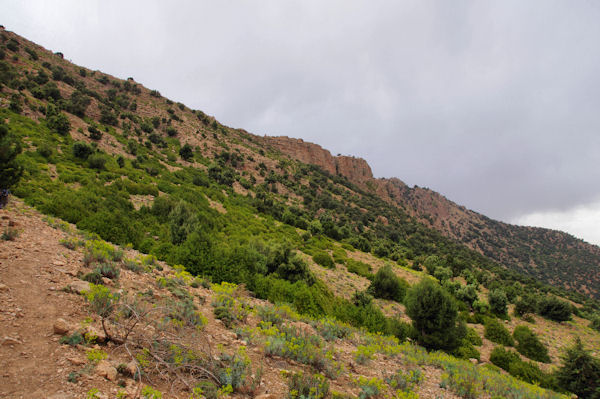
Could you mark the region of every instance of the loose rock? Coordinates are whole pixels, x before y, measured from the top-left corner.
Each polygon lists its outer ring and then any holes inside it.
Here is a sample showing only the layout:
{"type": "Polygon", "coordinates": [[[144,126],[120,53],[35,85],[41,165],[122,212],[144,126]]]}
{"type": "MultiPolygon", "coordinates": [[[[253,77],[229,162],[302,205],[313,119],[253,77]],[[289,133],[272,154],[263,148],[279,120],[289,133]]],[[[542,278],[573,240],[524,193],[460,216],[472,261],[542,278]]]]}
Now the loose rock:
{"type": "Polygon", "coordinates": [[[90,283],[86,281],[80,280],[75,280],[69,284],[69,286],[71,290],[80,294],[86,291],[90,291],[90,283]]]}
{"type": "Polygon", "coordinates": [[[60,318],[55,321],[55,322],[53,326],[53,330],[54,334],[63,335],[69,334],[70,328],[68,324],[64,319],[60,318]]]}
{"type": "Polygon", "coordinates": [[[116,368],[112,366],[109,362],[105,360],[102,360],[97,364],[96,369],[96,374],[107,379],[111,381],[115,381],[117,378],[117,373],[118,375],[116,368]]]}

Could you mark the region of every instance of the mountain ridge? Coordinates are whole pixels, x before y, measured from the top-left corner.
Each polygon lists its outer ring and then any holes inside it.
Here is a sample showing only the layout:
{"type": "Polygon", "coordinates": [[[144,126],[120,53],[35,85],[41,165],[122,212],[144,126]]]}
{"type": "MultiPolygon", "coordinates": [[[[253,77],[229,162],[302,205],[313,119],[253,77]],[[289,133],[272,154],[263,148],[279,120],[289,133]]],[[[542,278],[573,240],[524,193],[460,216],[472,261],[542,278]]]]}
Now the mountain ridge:
{"type": "Polygon", "coordinates": [[[367,161],[361,158],[349,156],[335,156],[318,144],[284,136],[265,137],[265,141],[285,154],[302,162],[318,165],[329,173],[343,176],[361,188],[375,193],[387,202],[400,207],[426,225],[439,231],[445,236],[456,240],[500,263],[526,274],[537,277],[551,284],[558,284],[561,279],[563,288],[577,290],[585,294],[599,295],[598,289],[589,286],[590,282],[600,279],[600,247],[586,242],[566,232],[537,227],[515,225],[497,221],[454,202],[432,190],[416,186],[411,188],[398,178],[375,178],[367,161]],[[590,256],[583,262],[578,260],[572,251],[580,251],[590,256]],[[537,271],[540,266],[550,269],[551,273],[537,271]],[[533,252],[529,256],[526,252],[533,252]],[[553,275],[561,277],[556,279],[553,275]]]}

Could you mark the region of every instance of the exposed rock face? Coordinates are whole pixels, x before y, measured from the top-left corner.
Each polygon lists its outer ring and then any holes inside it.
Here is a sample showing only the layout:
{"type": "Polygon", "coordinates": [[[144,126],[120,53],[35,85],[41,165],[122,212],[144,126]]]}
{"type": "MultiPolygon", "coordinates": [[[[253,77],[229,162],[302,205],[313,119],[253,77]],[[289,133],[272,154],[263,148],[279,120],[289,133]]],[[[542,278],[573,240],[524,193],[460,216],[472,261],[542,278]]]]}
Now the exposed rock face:
{"type": "Polygon", "coordinates": [[[275,148],[285,154],[304,163],[316,165],[333,175],[342,175],[352,182],[361,185],[367,181],[374,178],[370,167],[365,159],[347,156],[334,156],[327,150],[316,144],[303,141],[302,139],[296,139],[283,136],[279,137],[270,137],[266,138],[267,142],[275,148]]]}

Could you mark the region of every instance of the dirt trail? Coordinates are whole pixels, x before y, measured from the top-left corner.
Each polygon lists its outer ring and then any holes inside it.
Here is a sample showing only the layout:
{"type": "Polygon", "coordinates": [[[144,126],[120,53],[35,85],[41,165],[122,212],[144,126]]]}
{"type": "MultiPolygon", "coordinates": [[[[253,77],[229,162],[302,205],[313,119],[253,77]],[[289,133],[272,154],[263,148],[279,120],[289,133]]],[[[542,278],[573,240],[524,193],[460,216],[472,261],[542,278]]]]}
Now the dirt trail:
{"type": "Polygon", "coordinates": [[[2,232],[10,222],[20,232],[14,241],[0,241],[0,318],[0,398],[59,398],[76,397],[72,386],[67,389],[71,394],[59,395],[67,387],[64,350],[58,342],[58,337],[53,335],[53,321],[60,317],[69,320],[82,319],[86,313],[82,310],[81,300],[61,290],[73,277],[66,273],[74,274],[81,259],[75,258],[78,254],[60,246],[59,241],[66,233],[51,228],[28,208],[13,201],[6,209],[0,210],[2,232]]]}

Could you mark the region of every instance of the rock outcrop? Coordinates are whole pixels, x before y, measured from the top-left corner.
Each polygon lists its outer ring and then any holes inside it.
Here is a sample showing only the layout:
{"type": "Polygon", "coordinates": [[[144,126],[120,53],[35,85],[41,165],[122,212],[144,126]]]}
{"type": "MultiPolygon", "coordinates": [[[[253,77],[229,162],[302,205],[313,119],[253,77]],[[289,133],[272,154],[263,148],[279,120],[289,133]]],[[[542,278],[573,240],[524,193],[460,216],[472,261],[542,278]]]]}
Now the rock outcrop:
{"type": "Polygon", "coordinates": [[[364,159],[350,156],[334,156],[327,150],[316,144],[299,139],[291,138],[284,136],[266,138],[267,142],[282,153],[292,158],[308,164],[314,164],[333,175],[340,175],[345,177],[350,181],[358,185],[362,185],[367,181],[373,179],[373,175],[370,167],[364,159]]]}

